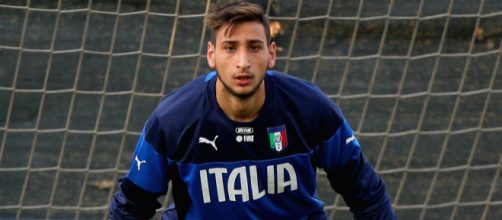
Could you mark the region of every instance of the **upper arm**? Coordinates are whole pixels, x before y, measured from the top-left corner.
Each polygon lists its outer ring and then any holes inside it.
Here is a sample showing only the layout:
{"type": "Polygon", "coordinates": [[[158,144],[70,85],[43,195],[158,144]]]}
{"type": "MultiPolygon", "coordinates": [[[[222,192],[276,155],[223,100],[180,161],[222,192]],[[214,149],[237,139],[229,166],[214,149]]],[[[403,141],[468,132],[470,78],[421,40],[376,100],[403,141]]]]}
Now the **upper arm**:
{"type": "Polygon", "coordinates": [[[167,190],[167,183],[171,177],[169,175],[168,168],[174,165],[168,159],[166,154],[159,150],[163,144],[160,136],[162,136],[160,132],[162,132],[158,125],[152,123],[148,123],[143,130],[137,144],[135,151],[131,160],[131,166],[127,178],[131,180],[135,184],[145,190],[154,193],[165,193],[167,190]]]}
{"type": "Polygon", "coordinates": [[[157,198],[167,192],[167,183],[171,178],[170,170],[174,166],[174,162],[169,160],[165,152],[161,150],[165,145],[161,126],[155,118],[151,118],[146,124],[141,134],[132,157],[129,172],[127,176],[120,179],[119,184],[119,190],[114,196],[109,208],[110,219],[149,219],[155,214],[155,210],[160,207],[159,201],[158,203],[157,198]]]}
{"type": "Polygon", "coordinates": [[[321,142],[318,150],[319,166],[325,170],[331,185],[335,191],[341,194],[353,213],[356,219],[394,219],[395,215],[392,209],[389,196],[382,178],[377,173],[364,156],[359,143],[353,131],[348,123],[344,120],[337,131],[328,139],[321,142]]]}

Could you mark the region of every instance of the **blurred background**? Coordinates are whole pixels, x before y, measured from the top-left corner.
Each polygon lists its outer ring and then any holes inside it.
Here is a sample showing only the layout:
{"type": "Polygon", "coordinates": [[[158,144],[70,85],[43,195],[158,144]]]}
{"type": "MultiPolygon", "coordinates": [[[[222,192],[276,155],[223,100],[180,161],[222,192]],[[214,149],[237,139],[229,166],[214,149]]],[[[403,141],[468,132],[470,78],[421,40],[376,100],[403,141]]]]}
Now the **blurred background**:
{"type": "MultiPolygon", "coordinates": [[[[400,219],[502,219],[502,48],[502,0],[258,0],[271,18],[273,39],[278,45],[278,64],[276,69],[315,83],[330,97],[339,104],[357,134],[365,154],[385,180],[400,219]]],[[[116,188],[117,178],[126,174],[136,142],[144,122],[163,96],[191,80],[208,72],[205,54],[209,34],[201,20],[213,1],[144,0],[0,0],[0,219],[106,219],[107,207],[116,188]]],[[[319,192],[332,219],[353,219],[343,200],[330,187],[323,172],[319,170],[319,192]]],[[[170,202],[170,193],[161,199],[164,205],[170,202]]]]}

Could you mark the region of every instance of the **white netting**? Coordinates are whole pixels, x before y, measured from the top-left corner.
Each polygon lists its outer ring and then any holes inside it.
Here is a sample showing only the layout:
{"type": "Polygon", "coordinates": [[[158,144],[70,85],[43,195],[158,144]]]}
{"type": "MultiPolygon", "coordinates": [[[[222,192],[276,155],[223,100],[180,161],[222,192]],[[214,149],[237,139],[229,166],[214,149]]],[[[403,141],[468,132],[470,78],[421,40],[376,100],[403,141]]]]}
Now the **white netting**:
{"type": "MultiPolygon", "coordinates": [[[[274,38],[279,47],[277,69],[314,82],[339,104],[355,130],[367,157],[385,179],[395,207],[401,219],[502,219],[502,213],[502,116],[502,69],[501,65],[502,5],[501,0],[310,0],[260,0],[272,19],[277,34],[274,38]]],[[[131,155],[144,122],[163,95],[209,70],[204,59],[208,36],[202,20],[211,3],[206,1],[116,0],[45,1],[41,0],[0,0],[0,219],[30,218],[69,219],[105,219],[108,202],[116,189],[116,179],[127,172],[131,155]]],[[[331,190],[323,172],[319,172],[319,192],[332,219],[351,219],[350,214],[342,199],[331,190]]],[[[163,198],[165,205],[169,200],[169,195],[163,198]]]]}

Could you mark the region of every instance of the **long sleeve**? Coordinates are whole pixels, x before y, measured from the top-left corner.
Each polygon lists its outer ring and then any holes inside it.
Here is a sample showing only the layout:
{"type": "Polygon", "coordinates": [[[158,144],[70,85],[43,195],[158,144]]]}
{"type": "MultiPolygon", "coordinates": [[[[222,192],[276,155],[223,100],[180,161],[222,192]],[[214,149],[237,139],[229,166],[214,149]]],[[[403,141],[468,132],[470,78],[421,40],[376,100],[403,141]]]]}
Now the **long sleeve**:
{"type": "Polygon", "coordinates": [[[391,206],[391,201],[382,179],[376,172],[363,155],[358,141],[354,135],[352,130],[346,121],[344,120],[334,135],[330,138],[322,142],[319,147],[319,166],[325,170],[331,185],[335,191],[341,194],[353,214],[355,219],[380,219],[385,220],[397,218],[391,206]]]}
{"type": "Polygon", "coordinates": [[[114,196],[109,207],[109,215],[110,219],[150,219],[155,213],[156,209],[160,208],[160,204],[156,199],[167,192],[167,183],[170,178],[168,170],[171,165],[164,153],[160,150],[163,145],[161,131],[159,124],[153,119],[148,122],[143,130],[133,155],[130,169],[128,175],[119,179],[119,190],[114,196]]]}
{"type": "Polygon", "coordinates": [[[114,196],[110,205],[109,210],[109,219],[122,219],[126,220],[147,219],[151,219],[155,214],[155,210],[161,207],[161,206],[157,199],[161,194],[157,194],[146,191],[137,186],[128,179],[126,177],[122,177],[119,181],[119,190],[114,196]]]}

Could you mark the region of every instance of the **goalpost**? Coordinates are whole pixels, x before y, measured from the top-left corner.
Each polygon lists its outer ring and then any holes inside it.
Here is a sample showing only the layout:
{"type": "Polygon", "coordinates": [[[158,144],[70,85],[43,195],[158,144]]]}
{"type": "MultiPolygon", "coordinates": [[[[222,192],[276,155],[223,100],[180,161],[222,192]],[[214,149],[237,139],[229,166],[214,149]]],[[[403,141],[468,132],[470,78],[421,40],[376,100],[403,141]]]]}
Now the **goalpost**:
{"type": "MultiPolygon", "coordinates": [[[[495,0],[254,0],[264,6],[272,21],[278,49],[277,69],[315,83],[339,104],[355,131],[366,156],[385,180],[400,219],[502,219],[502,1],[495,0]]],[[[164,94],[209,71],[204,57],[208,33],[201,20],[210,6],[211,1],[151,0],[52,0],[0,0],[0,219],[106,219],[108,205],[116,188],[117,179],[127,172],[134,148],[144,122],[164,94]]],[[[332,191],[323,172],[318,171],[318,190],[331,219],[351,219],[350,213],[340,196],[332,191]]],[[[170,200],[170,194],[162,198],[164,207],[170,200]]]]}

